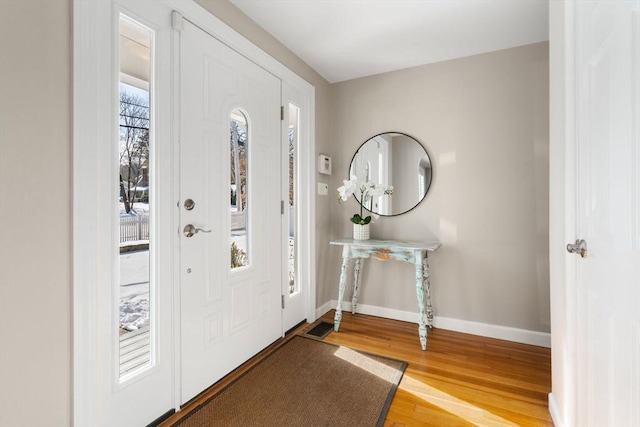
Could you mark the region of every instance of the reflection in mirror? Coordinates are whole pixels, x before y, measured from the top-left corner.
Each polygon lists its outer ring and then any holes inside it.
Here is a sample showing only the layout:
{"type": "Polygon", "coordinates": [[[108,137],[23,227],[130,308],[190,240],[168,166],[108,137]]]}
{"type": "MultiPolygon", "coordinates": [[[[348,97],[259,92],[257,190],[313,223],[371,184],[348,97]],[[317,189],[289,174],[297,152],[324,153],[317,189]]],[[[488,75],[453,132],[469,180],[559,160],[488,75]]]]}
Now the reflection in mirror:
{"type": "Polygon", "coordinates": [[[376,197],[364,207],[375,214],[386,216],[400,215],[409,211],[419,204],[428,192],[432,178],[432,166],[428,154],[423,146],[414,138],[406,134],[398,132],[389,132],[377,135],[364,142],[355,153],[350,166],[349,175],[350,179],[356,179],[366,182],[370,181],[385,186],[393,186],[393,197],[376,197]]]}
{"type": "Polygon", "coordinates": [[[419,163],[418,170],[419,177],[418,186],[418,196],[421,201],[424,198],[429,187],[431,183],[431,164],[428,155],[422,157],[419,163]]]}

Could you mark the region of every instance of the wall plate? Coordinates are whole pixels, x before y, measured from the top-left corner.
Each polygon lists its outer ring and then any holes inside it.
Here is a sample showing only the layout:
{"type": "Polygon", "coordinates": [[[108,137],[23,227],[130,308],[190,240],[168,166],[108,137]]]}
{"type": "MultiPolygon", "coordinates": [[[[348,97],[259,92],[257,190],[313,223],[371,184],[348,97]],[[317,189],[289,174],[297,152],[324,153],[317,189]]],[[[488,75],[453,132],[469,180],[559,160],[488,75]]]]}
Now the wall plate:
{"type": "Polygon", "coordinates": [[[331,175],[332,172],[331,157],[321,154],[318,158],[318,171],[320,174],[331,175]]]}

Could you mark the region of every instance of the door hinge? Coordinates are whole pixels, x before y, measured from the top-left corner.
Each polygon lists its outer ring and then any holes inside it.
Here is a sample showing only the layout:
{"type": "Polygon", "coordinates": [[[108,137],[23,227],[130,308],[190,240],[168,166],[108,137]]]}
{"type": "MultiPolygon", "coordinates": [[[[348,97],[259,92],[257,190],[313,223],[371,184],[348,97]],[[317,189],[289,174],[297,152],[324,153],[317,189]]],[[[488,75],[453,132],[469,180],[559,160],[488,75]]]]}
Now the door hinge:
{"type": "Polygon", "coordinates": [[[281,215],[284,215],[284,200],[281,200],[281,215]]]}
{"type": "Polygon", "coordinates": [[[285,296],[283,293],[281,296],[281,308],[284,309],[285,307],[285,296]]]}
{"type": "Polygon", "coordinates": [[[280,109],[281,115],[281,121],[284,120],[284,106],[281,106],[281,111],[280,109]]]}

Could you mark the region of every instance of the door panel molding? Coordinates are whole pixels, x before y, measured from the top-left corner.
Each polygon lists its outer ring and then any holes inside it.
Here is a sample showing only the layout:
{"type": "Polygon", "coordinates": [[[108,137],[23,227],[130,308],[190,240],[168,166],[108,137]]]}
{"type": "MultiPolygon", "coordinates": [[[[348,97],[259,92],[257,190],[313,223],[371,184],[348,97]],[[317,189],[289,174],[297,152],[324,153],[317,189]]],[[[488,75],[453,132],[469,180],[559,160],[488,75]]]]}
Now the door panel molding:
{"type": "MultiPolygon", "coordinates": [[[[178,15],[183,16],[221,42],[281,79],[282,83],[282,101],[284,106],[289,100],[300,107],[300,138],[305,142],[299,148],[299,201],[296,214],[299,225],[299,250],[298,266],[300,282],[306,286],[307,294],[304,303],[305,317],[310,323],[317,319],[316,306],[316,208],[316,170],[315,127],[315,87],[274,58],[196,3],[171,0],[166,2],[171,5],[178,15]]],[[[286,264],[281,267],[286,271],[286,264]]],[[[177,35],[175,44],[179,43],[177,35]]]]}
{"type": "Polygon", "coordinates": [[[179,165],[181,199],[193,198],[197,205],[192,211],[180,207],[181,227],[190,224],[211,229],[211,233],[180,237],[181,309],[182,405],[277,339],[282,330],[279,297],[282,272],[276,267],[280,262],[280,253],[269,249],[279,236],[278,226],[272,227],[279,219],[280,171],[280,127],[279,112],[281,93],[281,80],[212,37],[204,31],[185,19],[180,41],[180,117],[181,153],[179,165]],[[247,121],[246,168],[247,225],[246,242],[249,265],[233,269],[229,263],[230,233],[229,187],[230,183],[230,120],[235,120],[232,111],[242,110],[247,121]],[[208,346],[199,338],[204,332],[202,322],[212,312],[222,313],[222,340],[208,346]],[[207,278],[219,281],[222,299],[210,304],[202,298],[208,287],[207,278]],[[224,70],[233,70],[234,75],[223,84],[216,84],[217,77],[226,74],[224,70]],[[202,179],[208,169],[218,171],[220,179],[202,179]],[[202,151],[202,145],[209,145],[209,157],[203,159],[196,154],[202,151]],[[210,247],[212,256],[202,259],[202,247],[210,247]],[[212,140],[202,137],[204,132],[216,135],[212,140]],[[215,112],[216,117],[207,116],[206,112],[215,112]]]}

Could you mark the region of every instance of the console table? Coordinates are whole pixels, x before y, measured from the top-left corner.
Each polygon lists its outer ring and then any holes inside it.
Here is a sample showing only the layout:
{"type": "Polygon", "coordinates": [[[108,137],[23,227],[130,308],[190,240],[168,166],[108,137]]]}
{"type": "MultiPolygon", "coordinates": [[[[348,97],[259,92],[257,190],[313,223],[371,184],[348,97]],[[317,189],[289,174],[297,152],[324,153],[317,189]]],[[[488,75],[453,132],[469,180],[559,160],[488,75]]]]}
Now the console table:
{"type": "Polygon", "coordinates": [[[355,259],[354,280],[354,285],[352,301],[352,313],[355,314],[357,302],[361,265],[363,259],[372,257],[382,261],[395,260],[406,262],[415,265],[417,299],[419,312],[419,336],[422,350],[426,350],[427,334],[427,327],[433,328],[433,313],[431,299],[429,271],[427,255],[428,251],[436,251],[442,244],[436,241],[414,242],[383,240],[365,240],[341,239],[329,242],[330,244],[343,246],[342,259],[338,299],[334,321],[334,330],[338,332],[342,315],[342,304],[346,282],[346,273],[350,258],[355,259]]]}

